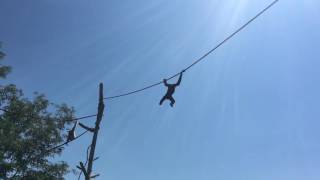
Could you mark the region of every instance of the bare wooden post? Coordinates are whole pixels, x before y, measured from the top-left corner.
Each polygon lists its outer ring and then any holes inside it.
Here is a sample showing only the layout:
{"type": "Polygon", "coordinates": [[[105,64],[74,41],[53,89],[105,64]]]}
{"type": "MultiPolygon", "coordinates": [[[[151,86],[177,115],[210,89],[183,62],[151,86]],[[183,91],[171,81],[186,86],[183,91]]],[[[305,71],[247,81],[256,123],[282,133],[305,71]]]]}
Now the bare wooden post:
{"type": "Polygon", "coordinates": [[[86,171],[85,180],[89,180],[93,177],[91,177],[93,162],[95,158],[94,156],[95,150],[98,134],[99,129],[101,120],[102,120],[104,109],[104,105],[103,98],[104,100],[103,93],[103,85],[104,84],[100,83],[99,88],[99,100],[97,117],[95,125],[94,133],[91,145],[90,152],[89,156],[87,169],[86,171]]]}

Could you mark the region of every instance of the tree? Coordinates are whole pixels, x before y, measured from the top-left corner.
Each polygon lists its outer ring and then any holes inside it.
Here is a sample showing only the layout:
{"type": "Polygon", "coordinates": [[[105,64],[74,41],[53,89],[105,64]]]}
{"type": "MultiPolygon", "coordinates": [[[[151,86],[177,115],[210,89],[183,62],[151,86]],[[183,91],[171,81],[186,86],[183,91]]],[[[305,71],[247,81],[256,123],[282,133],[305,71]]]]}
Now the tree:
{"type": "MultiPolygon", "coordinates": [[[[48,152],[49,149],[65,141],[66,136],[65,131],[65,127],[72,122],[68,121],[73,118],[74,109],[64,104],[58,105],[52,103],[42,94],[35,93],[34,98],[30,100],[24,97],[22,90],[11,84],[12,85],[0,86],[0,109],[1,107],[0,117],[0,179],[29,180],[57,180],[64,179],[62,176],[68,172],[68,165],[64,162],[52,162],[52,158],[62,153],[63,148],[58,148],[48,152]]],[[[0,65],[1,72],[0,76],[4,77],[8,74],[10,67],[0,65]]]]}
{"type": "MultiPolygon", "coordinates": [[[[11,71],[11,67],[7,66],[4,66],[0,64],[0,78],[5,78],[7,74],[11,71]]],[[[4,54],[1,50],[0,52],[0,62],[5,56],[5,52],[4,54]]],[[[1,47],[1,41],[0,43],[0,49],[1,47]]]]}

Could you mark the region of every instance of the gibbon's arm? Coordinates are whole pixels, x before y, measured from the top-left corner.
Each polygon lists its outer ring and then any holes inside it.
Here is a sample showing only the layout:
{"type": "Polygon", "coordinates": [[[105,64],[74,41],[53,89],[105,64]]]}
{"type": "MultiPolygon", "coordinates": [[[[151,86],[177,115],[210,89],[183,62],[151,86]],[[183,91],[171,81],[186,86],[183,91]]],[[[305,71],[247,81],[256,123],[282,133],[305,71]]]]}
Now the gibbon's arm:
{"type": "Polygon", "coordinates": [[[176,86],[179,86],[181,82],[182,78],[182,74],[183,74],[181,71],[177,84],[176,82],[176,86]]]}

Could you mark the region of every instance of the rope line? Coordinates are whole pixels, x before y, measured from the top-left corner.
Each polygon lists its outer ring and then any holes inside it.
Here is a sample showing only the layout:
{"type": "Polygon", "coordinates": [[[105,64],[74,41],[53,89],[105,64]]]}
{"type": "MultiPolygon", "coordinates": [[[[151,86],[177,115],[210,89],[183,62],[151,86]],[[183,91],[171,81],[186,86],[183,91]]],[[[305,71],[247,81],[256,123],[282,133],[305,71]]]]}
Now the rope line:
{"type": "MultiPolygon", "coordinates": [[[[80,120],[89,118],[98,116],[96,114],[94,115],[89,115],[77,118],[65,120],[67,122],[77,121],[80,120]]],[[[8,113],[10,112],[4,109],[0,108],[0,110],[6,113],[8,113]]]]}
{"type": "Polygon", "coordinates": [[[85,116],[78,118],[67,120],[66,119],[67,122],[76,121],[83,119],[84,119],[92,117],[96,117],[98,115],[94,114],[96,115],[91,115],[85,116]]]}
{"type": "MultiPolygon", "coordinates": [[[[72,140],[68,142],[65,142],[50,149],[46,150],[46,152],[49,152],[53,150],[63,146],[79,138],[88,132],[88,130],[85,131],[78,136],[76,137],[72,140]]],[[[96,115],[91,115],[85,116],[78,118],[77,118],[66,120],[67,122],[76,121],[83,119],[94,117],[98,116],[95,114],[96,115]]],[[[5,112],[7,113],[10,112],[4,109],[0,108],[0,110],[5,112]]]]}
{"type": "MultiPolygon", "coordinates": [[[[233,37],[248,26],[251,23],[264,13],[279,1],[280,0],[275,0],[265,8],[256,15],[243,25],[234,32],[231,34],[217,45],[209,51],[195,61],[190,65],[184,69],[186,71],[192,67],[197,64],[204,59],[209,55],[215,51],[217,49],[224,44],[233,37]]],[[[126,93],[113,96],[110,96],[103,99],[112,99],[121,97],[126,96],[140,92],[156,86],[162,84],[162,81],[158,82],[140,89],[129,92],[126,93]]],[[[169,80],[179,75],[181,73],[179,72],[175,74],[166,79],[169,80]]]]}
{"type": "Polygon", "coordinates": [[[65,142],[61,144],[51,148],[39,154],[34,157],[33,156],[33,160],[35,158],[37,158],[44,155],[45,153],[49,153],[49,152],[61,147],[67,144],[76,140],[88,132],[89,131],[85,131],[82,133],[74,139],[68,142],[65,142]]]}
{"type": "Polygon", "coordinates": [[[85,131],[78,136],[73,139],[73,140],[65,142],[61,144],[47,150],[45,151],[48,152],[49,152],[56,149],[61,147],[69,143],[74,141],[82,136],[88,132],[88,131],[89,130],[85,131]]]}

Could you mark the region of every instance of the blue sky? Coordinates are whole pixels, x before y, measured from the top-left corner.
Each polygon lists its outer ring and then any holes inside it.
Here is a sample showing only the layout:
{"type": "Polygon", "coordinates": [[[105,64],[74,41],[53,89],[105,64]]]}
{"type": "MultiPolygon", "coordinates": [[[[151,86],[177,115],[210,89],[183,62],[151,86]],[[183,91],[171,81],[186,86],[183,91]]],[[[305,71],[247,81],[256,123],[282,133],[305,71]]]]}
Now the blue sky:
{"type": "MultiPolygon", "coordinates": [[[[185,74],[181,85],[175,93],[176,105],[173,109],[167,103],[159,108],[158,103],[165,91],[165,87],[159,86],[135,95],[105,102],[106,109],[95,154],[100,157],[94,166],[94,171],[101,174],[99,179],[120,180],[213,180],[317,180],[320,176],[320,124],[319,120],[320,64],[320,2],[315,0],[281,0],[278,4],[234,38],[185,74]]],[[[31,98],[34,91],[45,93],[51,101],[58,103],[64,102],[75,107],[79,116],[96,113],[98,82],[104,82],[106,96],[113,95],[142,87],[158,81],[181,70],[226,37],[271,2],[270,0],[134,0],[112,1],[94,0],[32,0],[26,1],[0,0],[0,40],[4,42],[3,49],[7,54],[6,63],[13,66],[13,72],[5,82],[17,84],[31,98]]],[[[74,168],[80,160],[84,160],[86,148],[90,141],[91,136],[86,136],[69,145],[62,156],[55,159],[67,161],[74,168]]],[[[67,174],[66,179],[75,179],[75,175],[67,174]]],[[[83,120],[88,124],[93,124],[94,119],[83,120]]]]}

